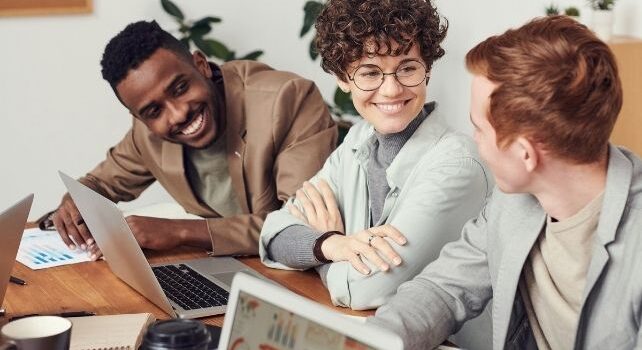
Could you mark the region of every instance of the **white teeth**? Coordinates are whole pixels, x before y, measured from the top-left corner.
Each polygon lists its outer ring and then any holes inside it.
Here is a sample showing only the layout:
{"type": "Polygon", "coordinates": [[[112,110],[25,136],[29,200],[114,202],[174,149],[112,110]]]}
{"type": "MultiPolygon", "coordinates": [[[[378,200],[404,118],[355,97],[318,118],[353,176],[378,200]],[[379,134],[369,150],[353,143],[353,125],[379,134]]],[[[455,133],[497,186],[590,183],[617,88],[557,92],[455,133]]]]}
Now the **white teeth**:
{"type": "Polygon", "coordinates": [[[182,130],[180,132],[181,134],[186,135],[190,135],[194,133],[200,129],[203,123],[204,119],[203,114],[199,114],[191,123],[182,130]]]}
{"type": "Polygon", "coordinates": [[[384,104],[382,103],[376,104],[378,108],[384,112],[389,113],[393,113],[397,112],[401,110],[404,104],[402,101],[401,103],[389,104],[384,104]]]}

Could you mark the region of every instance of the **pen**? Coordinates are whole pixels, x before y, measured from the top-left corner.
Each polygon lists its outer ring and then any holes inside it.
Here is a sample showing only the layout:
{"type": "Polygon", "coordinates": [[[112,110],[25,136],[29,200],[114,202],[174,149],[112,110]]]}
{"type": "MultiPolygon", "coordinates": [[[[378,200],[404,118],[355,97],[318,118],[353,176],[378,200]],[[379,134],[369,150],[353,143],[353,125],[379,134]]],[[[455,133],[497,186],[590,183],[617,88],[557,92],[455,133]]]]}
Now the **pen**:
{"type": "Polygon", "coordinates": [[[23,280],[19,278],[12,276],[10,276],[10,282],[20,285],[26,285],[27,283],[23,280]]]}
{"type": "Polygon", "coordinates": [[[68,317],[80,317],[91,316],[95,316],[95,314],[94,312],[82,311],[74,311],[72,312],[64,312],[57,315],[55,316],[68,317]]]}
{"type": "MultiPolygon", "coordinates": [[[[50,314],[45,314],[48,316],[73,317],[77,317],[94,316],[95,314],[94,312],[82,311],[73,311],[71,312],[66,312],[50,314]]],[[[42,314],[27,314],[25,315],[21,315],[13,317],[8,321],[11,321],[27,317],[36,316],[46,316],[42,314]]]]}

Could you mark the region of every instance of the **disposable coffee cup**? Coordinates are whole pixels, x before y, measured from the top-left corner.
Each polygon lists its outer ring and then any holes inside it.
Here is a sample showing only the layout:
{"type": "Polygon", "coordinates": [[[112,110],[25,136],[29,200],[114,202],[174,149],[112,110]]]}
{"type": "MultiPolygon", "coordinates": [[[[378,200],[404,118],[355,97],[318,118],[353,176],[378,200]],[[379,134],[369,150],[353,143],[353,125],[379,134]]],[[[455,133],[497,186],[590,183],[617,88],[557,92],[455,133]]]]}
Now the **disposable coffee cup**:
{"type": "Polygon", "coordinates": [[[204,324],[193,320],[177,319],[171,320],[157,321],[149,326],[145,335],[141,348],[143,350],[207,350],[211,338],[210,334],[204,324]]]}
{"type": "Polygon", "coordinates": [[[69,320],[58,316],[33,316],[20,319],[10,322],[2,327],[0,331],[2,335],[2,342],[0,342],[0,350],[10,349],[19,350],[40,350],[44,349],[51,350],[69,350],[72,324],[69,320]]]}

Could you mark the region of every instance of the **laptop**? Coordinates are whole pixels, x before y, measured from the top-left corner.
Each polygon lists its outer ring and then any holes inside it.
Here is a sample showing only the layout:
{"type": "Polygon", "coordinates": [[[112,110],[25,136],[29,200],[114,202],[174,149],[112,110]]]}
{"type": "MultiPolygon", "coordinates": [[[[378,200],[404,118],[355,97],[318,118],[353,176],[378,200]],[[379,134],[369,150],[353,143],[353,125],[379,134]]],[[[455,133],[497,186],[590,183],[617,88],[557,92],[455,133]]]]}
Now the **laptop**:
{"type": "Polygon", "coordinates": [[[339,313],[277,285],[243,273],[238,273],[233,281],[228,310],[225,316],[218,347],[219,350],[237,349],[281,349],[306,349],[313,350],[330,349],[343,350],[372,349],[403,350],[403,343],[400,337],[392,332],[339,313]]]}
{"type": "Polygon", "coordinates": [[[21,239],[32,203],[34,195],[31,194],[0,214],[0,307],[3,302],[7,286],[10,279],[10,274],[13,268],[21,239]]]}
{"type": "Polygon", "coordinates": [[[122,213],[114,203],[64,173],[58,172],[62,179],[112,272],[122,280],[172,317],[185,318],[195,318],[223,314],[226,310],[231,282],[236,272],[242,271],[262,277],[259,273],[232,257],[216,258],[212,257],[179,262],[150,265],[137,242],[122,213]]]}

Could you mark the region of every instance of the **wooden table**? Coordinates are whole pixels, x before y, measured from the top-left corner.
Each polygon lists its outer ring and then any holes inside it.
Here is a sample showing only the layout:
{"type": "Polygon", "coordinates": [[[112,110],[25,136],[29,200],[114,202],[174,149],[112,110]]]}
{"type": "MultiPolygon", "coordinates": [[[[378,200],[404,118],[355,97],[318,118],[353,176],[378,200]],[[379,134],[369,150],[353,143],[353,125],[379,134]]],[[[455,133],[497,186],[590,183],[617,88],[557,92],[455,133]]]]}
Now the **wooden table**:
{"type": "MultiPolygon", "coordinates": [[[[91,311],[99,315],[151,312],[159,319],[167,319],[169,316],[113,274],[105,261],[96,261],[51,268],[36,271],[16,262],[12,275],[27,281],[27,285],[23,286],[9,283],[3,306],[7,311],[7,316],[0,319],[0,324],[6,323],[8,318],[19,315],[37,313],[42,314],[72,311],[91,311]]],[[[293,291],[343,313],[362,316],[371,315],[373,311],[361,312],[332,306],[329,295],[317,274],[311,271],[304,272],[276,270],[265,267],[257,257],[238,259],[270,279],[274,280],[293,291]]],[[[147,251],[146,255],[151,263],[165,262],[206,257],[205,251],[188,248],[182,248],[170,253],[163,253],[147,251]]],[[[224,315],[200,319],[208,324],[222,326],[224,315]]]]}

